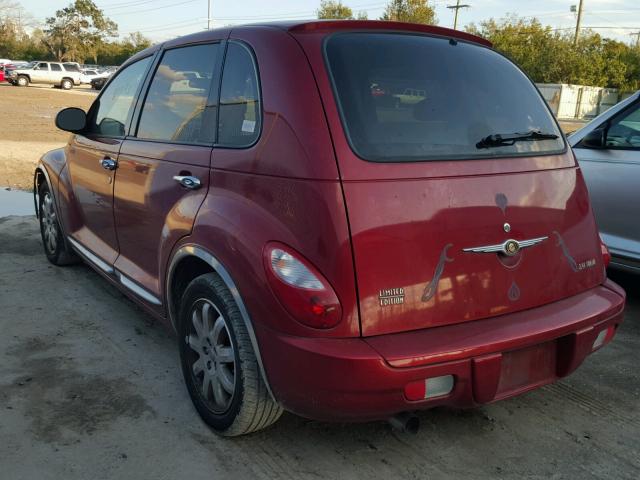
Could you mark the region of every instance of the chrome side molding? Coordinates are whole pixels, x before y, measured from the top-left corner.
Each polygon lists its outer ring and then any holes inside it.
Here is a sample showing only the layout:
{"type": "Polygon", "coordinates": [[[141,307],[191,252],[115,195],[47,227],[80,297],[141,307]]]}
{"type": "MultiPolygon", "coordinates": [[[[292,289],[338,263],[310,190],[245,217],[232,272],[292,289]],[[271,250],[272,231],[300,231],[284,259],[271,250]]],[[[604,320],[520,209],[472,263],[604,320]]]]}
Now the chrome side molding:
{"type": "Polygon", "coordinates": [[[85,247],[71,237],[67,236],[67,240],[76,251],[86,260],[97,267],[104,272],[110,275],[114,275],[122,285],[142,299],[154,305],[162,305],[162,301],[151,293],[136,283],[121,272],[117,270],[94,254],[85,247]]]}
{"type": "Polygon", "coordinates": [[[145,289],[126,276],[122,273],[117,270],[116,269],[115,273],[121,284],[129,290],[134,293],[141,298],[150,303],[156,305],[162,305],[161,300],[156,297],[145,289]]]}
{"type": "Polygon", "coordinates": [[[109,264],[105,262],[82,245],[78,242],[69,236],[66,237],[71,246],[87,260],[89,261],[101,270],[108,274],[113,274],[114,270],[109,264]]]}

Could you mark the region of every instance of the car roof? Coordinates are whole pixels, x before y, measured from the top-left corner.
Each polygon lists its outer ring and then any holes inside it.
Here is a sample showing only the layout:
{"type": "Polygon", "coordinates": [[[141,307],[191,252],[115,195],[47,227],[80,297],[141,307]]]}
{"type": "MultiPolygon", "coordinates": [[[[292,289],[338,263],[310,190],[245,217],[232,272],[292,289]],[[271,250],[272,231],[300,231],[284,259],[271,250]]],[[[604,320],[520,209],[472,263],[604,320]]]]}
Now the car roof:
{"type": "Polygon", "coordinates": [[[371,20],[299,20],[295,21],[281,21],[253,23],[202,31],[173,39],[154,45],[137,53],[124,62],[122,67],[151,54],[162,47],[175,47],[183,44],[200,42],[226,37],[234,30],[270,27],[284,30],[293,34],[300,34],[312,32],[324,32],[328,34],[334,32],[359,30],[366,31],[414,32],[453,38],[474,43],[488,47],[492,47],[492,43],[481,37],[465,32],[438,26],[389,21],[371,20]]]}
{"type": "Polygon", "coordinates": [[[466,32],[438,26],[403,22],[374,20],[309,20],[305,21],[294,21],[268,22],[260,24],[251,24],[253,25],[274,26],[288,31],[297,33],[322,31],[327,33],[331,32],[359,30],[374,31],[378,31],[383,30],[387,31],[410,32],[415,32],[456,38],[490,47],[492,46],[491,42],[481,37],[466,32]]]}

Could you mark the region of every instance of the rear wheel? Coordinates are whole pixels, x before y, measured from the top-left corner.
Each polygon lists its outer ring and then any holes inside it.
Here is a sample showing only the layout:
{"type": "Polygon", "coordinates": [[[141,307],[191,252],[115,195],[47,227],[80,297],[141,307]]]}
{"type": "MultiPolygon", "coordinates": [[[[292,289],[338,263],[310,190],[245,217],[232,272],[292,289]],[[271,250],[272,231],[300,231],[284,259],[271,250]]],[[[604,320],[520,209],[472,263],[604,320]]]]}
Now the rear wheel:
{"type": "Polygon", "coordinates": [[[70,250],[66,247],[54,204],[53,197],[48,186],[45,181],[39,190],[39,216],[41,235],[45,253],[49,261],[55,265],[61,266],[76,263],[79,261],[78,257],[70,250]]]}
{"type": "Polygon", "coordinates": [[[218,434],[226,436],[238,436],[262,429],[274,423],[281,415],[283,410],[271,397],[262,378],[249,335],[234,299],[225,284],[215,273],[200,275],[188,285],[182,298],[179,319],[179,334],[181,365],[188,391],[196,409],[205,422],[218,434]]]}
{"type": "Polygon", "coordinates": [[[73,82],[69,79],[66,78],[62,80],[60,85],[62,89],[66,90],[70,90],[73,86],[73,82]]]}
{"type": "Polygon", "coordinates": [[[25,87],[29,85],[29,78],[23,75],[22,75],[18,77],[16,82],[18,86],[25,87]]]}

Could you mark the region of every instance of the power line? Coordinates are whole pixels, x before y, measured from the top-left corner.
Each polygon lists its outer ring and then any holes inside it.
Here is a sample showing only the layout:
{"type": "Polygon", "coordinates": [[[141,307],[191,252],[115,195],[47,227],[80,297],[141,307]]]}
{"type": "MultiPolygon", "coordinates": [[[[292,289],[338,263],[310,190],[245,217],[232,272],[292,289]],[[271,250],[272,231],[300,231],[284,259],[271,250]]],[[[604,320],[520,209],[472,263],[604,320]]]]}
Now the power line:
{"type": "Polygon", "coordinates": [[[471,6],[467,4],[460,4],[460,0],[456,0],[456,5],[449,5],[445,8],[455,10],[454,21],[454,27],[453,25],[454,30],[457,29],[458,13],[461,8],[468,8],[471,6]]]}

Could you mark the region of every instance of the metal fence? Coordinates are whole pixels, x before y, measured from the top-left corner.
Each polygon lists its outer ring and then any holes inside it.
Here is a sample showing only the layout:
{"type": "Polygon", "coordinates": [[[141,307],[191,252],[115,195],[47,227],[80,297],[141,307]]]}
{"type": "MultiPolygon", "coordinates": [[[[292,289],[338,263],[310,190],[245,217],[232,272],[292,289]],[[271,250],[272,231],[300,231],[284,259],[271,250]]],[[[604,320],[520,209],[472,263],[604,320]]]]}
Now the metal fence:
{"type": "Polygon", "coordinates": [[[630,95],[632,93],[620,93],[618,89],[566,84],[536,84],[541,93],[558,119],[566,120],[571,119],[591,119],[598,115],[630,95]]]}

